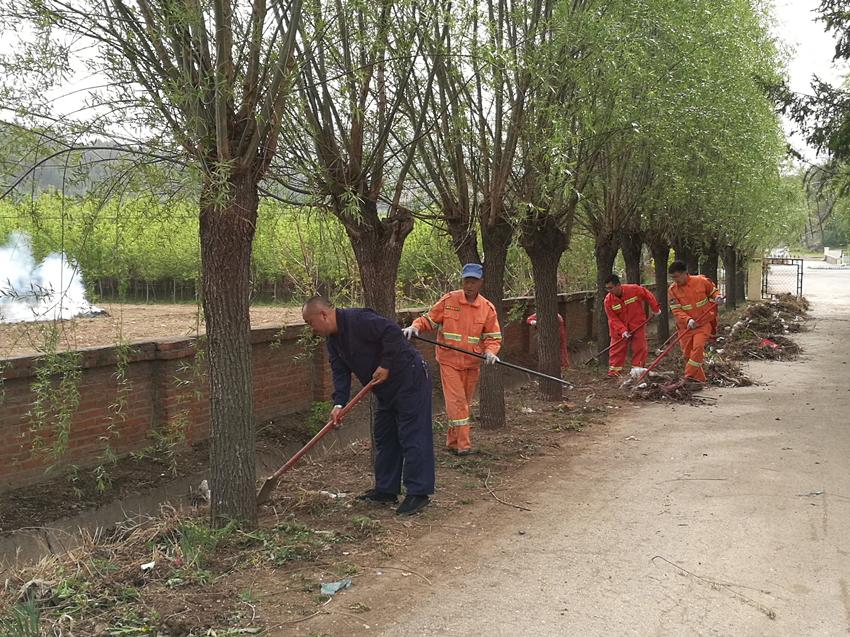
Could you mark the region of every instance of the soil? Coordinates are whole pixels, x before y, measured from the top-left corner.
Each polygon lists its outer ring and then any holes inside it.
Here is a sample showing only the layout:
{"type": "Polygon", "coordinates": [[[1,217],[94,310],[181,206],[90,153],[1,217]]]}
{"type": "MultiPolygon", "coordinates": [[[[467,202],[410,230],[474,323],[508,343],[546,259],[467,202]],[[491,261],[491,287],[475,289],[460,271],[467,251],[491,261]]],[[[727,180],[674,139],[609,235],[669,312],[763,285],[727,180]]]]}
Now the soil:
{"type": "MultiPolygon", "coordinates": [[[[174,529],[189,524],[203,524],[204,508],[198,510],[196,519],[168,515],[151,521],[152,531],[142,527],[73,551],[67,558],[49,560],[11,575],[6,595],[0,590],[0,617],[22,585],[35,578],[49,583],[44,615],[50,621],[61,621],[61,614],[68,611],[67,600],[56,593],[58,581],[73,571],[82,575],[89,604],[73,613],[78,634],[107,635],[131,627],[153,626],[169,635],[207,634],[208,629],[223,631],[229,627],[260,628],[287,633],[321,615],[329,599],[319,596],[319,583],[352,577],[355,582],[388,574],[420,580],[424,577],[403,564],[403,553],[437,528],[474,524],[469,517],[482,503],[512,510],[529,509],[528,498],[519,495],[517,477],[542,458],[559,454],[586,434],[580,432],[601,426],[610,413],[628,406],[616,383],[595,379],[590,372],[568,372],[568,379],[580,387],[570,393],[570,402],[545,403],[536,398],[535,385],[521,386],[509,392],[509,425],[499,430],[474,429],[473,438],[480,454],[458,459],[443,450],[445,431],[435,431],[439,493],[425,512],[414,518],[397,518],[392,507],[369,505],[352,497],[372,485],[369,444],[357,441],[319,458],[307,458],[286,475],[270,502],[262,507],[260,530],[251,533],[231,532],[215,548],[201,566],[189,568],[174,529]],[[140,565],[153,559],[157,565],[147,574],[140,573],[140,565]],[[107,601],[125,597],[120,605],[107,601]]],[[[369,612],[368,604],[350,605],[345,612],[356,617],[369,612]]]]}
{"type": "MultiPolygon", "coordinates": [[[[185,304],[125,304],[109,303],[99,306],[108,312],[108,316],[75,319],[61,322],[0,324],[0,359],[35,354],[43,349],[54,324],[59,330],[58,351],[112,345],[120,340],[129,341],[150,340],[203,334],[205,330],[199,306],[185,304]]],[[[256,327],[269,327],[284,324],[296,324],[300,322],[300,307],[251,307],[251,326],[256,327]]]]}
{"type": "MultiPolygon", "coordinates": [[[[208,468],[209,444],[205,441],[190,447],[183,446],[172,449],[149,449],[104,467],[108,482],[104,488],[98,488],[98,483],[93,477],[93,469],[81,470],[60,475],[43,482],[3,492],[0,502],[0,536],[17,529],[45,527],[52,523],[127,497],[145,493],[180,478],[204,474],[208,468]]],[[[308,414],[297,413],[263,424],[258,431],[258,450],[279,449],[295,444],[299,445],[309,440],[311,434],[307,431],[308,414]]]]}

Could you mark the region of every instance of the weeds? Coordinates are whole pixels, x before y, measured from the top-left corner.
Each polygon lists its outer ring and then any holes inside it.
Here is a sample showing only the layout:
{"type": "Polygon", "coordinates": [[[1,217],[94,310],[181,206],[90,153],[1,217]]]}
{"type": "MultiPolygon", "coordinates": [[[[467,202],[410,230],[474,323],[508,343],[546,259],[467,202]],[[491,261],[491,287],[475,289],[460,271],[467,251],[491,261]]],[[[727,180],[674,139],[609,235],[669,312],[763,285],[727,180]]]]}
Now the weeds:
{"type": "Polygon", "coordinates": [[[333,406],[331,401],[317,401],[312,403],[306,426],[310,436],[314,436],[324,427],[327,422],[329,414],[333,406]]]}
{"type": "Polygon", "coordinates": [[[40,637],[41,614],[39,608],[34,600],[28,600],[14,605],[6,617],[0,616],[0,634],[4,637],[40,637]]]}

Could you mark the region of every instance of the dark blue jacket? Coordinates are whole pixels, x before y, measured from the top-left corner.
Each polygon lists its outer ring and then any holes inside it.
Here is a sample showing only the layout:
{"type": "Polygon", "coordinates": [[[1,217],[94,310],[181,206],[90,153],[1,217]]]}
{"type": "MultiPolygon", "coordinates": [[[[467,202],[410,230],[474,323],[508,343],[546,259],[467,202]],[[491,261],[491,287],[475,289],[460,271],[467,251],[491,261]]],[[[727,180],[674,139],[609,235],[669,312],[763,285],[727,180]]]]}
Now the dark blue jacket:
{"type": "Polygon", "coordinates": [[[336,309],[337,333],[327,338],[327,348],[332,371],[334,388],[333,397],[334,404],[345,405],[350,397],[352,372],[363,385],[367,384],[378,367],[389,369],[389,380],[372,390],[379,399],[393,394],[396,386],[409,371],[414,360],[421,358],[418,352],[405,338],[397,324],[369,309],[336,309]]]}

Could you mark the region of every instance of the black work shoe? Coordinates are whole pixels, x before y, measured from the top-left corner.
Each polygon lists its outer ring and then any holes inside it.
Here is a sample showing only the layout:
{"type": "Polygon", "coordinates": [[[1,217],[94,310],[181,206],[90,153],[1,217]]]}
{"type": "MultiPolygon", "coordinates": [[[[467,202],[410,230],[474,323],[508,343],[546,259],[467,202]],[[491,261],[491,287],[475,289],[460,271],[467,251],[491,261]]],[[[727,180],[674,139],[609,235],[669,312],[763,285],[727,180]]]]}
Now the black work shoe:
{"type": "Polygon", "coordinates": [[[461,449],[463,450],[454,449],[452,451],[453,455],[464,457],[468,456],[477,455],[479,451],[472,449],[461,449]]]}
{"type": "Polygon", "coordinates": [[[379,503],[397,503],[397,498],[396,494],[381,492],[375,489],[371,489],[356,497],[357,500],[379,503]]]}
{"type": "Polygon", "coordinates": [[[416,514],[429,504],[430,500],[427,495],[407,495],[400,506],[396,510],[396,515],[405,515],[407,516],[416,514]]]}

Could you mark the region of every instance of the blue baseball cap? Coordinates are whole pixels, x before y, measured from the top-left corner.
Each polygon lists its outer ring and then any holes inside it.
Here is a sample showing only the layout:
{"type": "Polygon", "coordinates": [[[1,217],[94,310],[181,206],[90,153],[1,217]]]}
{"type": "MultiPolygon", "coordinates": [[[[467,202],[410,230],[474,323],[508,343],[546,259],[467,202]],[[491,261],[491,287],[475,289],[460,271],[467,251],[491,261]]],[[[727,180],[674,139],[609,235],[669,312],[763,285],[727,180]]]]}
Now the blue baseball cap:
{"type": "Polygon", "coordinates": [[[483,279],[483,268],[480,264],[474,263],[469,263],[464,265],[462,272],[462,278],[472,278],[483,279]]]}

